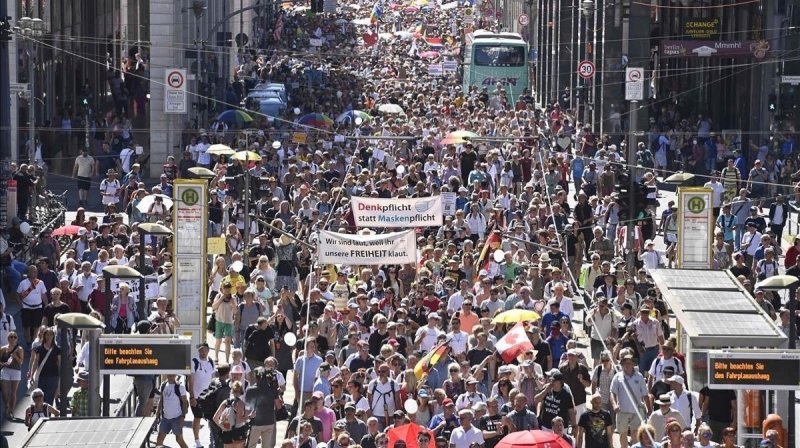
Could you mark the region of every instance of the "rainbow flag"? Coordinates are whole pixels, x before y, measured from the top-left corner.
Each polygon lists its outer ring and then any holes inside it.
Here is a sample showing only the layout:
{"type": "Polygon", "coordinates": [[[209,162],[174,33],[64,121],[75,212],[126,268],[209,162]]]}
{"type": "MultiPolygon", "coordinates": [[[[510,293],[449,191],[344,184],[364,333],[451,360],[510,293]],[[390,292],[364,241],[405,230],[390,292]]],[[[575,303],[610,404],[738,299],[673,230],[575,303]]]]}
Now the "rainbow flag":
{"type": "Polygon", "coordinates": [[[373,7],[371,15],[371,23],[375,24],[376,23],[383,17],[383,9],[381,3],[377,1],[373,7]]]}

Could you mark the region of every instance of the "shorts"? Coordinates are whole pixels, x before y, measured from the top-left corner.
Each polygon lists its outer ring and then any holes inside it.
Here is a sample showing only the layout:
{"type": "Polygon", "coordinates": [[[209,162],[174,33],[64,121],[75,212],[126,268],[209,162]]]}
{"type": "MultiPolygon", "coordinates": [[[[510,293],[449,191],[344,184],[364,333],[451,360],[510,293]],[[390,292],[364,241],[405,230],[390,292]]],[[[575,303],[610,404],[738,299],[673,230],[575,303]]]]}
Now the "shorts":
{"type": "Polygon", "coordinates": [[[217,339],[225,337],[233,337],[233,324],[226,323],[218,321],[216,321],[214,335],[217,339]]]}
{"type": "Polygon", "coordinates": [[[249,427],[246,423],[243,427],[234,428],[229,431],[222,431],[220,435],[221,441],[224,443],[233,443],[233,442],[246,440],[248,433],[249,427]]]}
{"type": "Polygon", "coordinates": [[[159,424],[158,431],[160,433],[168,434],[171,432],[176,435],[182,435],[183,430],[182,419],[180,418],[176,418],[170,419],[162,418],[159,424]]]}
{"type": "Polygon", "coordinates": [[[21,381],[21,371],[17,369],[14,369],[6,367],[0,370],[0,380],[7,381],[21,381]]]}
{"type": "Polygon", "coordinates": [[[617,413],[616,420],[616,426],[617,432],[621,435],[626,435],[630,429],[631,434],[635,434],[641,424],[640,420],[636,413],[621,412],[621,411],[617,413]]]}
{"type": "Polygon", "coordinates": [[[199,419],[203,418],[203,411],[201,407],[199,406],[190,406],[191,411],[193,416],[195,419],[199,419]]]}
{"type": "Polygon", "coordinates": [[[77,179],[77,188],[80,190],[90,190],[91,188],[91,179],[87,177],[82,177],[78,176],[77,179]]]}
{"type": "Polygon", "coordinates": [[[43,314],[43,310],[40,306],[40,308],[23,308],[21,312],[23,327],[38,327],[42,324],[43,314]]]}
{"type": "Polygon", "coordinates": [[[596,359],[594,360],[600,359],[600,355],[604,348],[602,341],[596,340],[592,338],[590,341],[591,353],[592,359],[596,359]]]}

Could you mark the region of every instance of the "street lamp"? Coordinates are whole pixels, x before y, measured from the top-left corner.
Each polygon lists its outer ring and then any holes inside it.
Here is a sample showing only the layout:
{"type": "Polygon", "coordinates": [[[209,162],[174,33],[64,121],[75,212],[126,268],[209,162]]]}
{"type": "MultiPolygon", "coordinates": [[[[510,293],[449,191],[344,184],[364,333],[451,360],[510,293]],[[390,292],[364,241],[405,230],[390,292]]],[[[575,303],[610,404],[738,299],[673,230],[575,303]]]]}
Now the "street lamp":
{"type": "MultiPolygon", "coordinates": [[[[140,274],[144,272],[145,266],[145,251],[146,247],[145,240],[145,235],[168,236],[172,235],[172,230],[162,224],[154,223],[140,223],[137,228],[138,230],[140,243],[139,248],[139,262],[138,266],[140,274]]],[[[137,310],[140,318],[145,318],[145,315],[147,308],[145,308],[145,282],[144,275],[140,277],[139,297],[137,305],[137,310]]]]}
{"type": "MultiPolygon", "coordinates": [[[[89,365],[85,366],[89,374],[89,395],[88,400],[89,416],[99,416],[100,395],[99,390],[99,339],[100,331],[106,327],[104,323],[90,315],[79,313],[67,313],[56,316],[56,321],[59,332],[60,341],[61,359],[69,359],[71,348],[68,342],[70,330],[82,330],[82,337],[85,343],[89,343],[89,365]]],[[[63,416],[67,414],[68,394],[72,386],[72,365],[67,362],[60,362],[61,377],[59,410],[63,416]]]]}
{"type": "Polygon", "coordinates": [[[18,20],[18,25],[17,29],[21,33],[28,45],[28,71],[29,93],[30,92],[28,117],[29,121],[29,137],[28,160],[31,164],[35,163],[35,152],[36,148],[35,139],[35,105],[34,101],[35,95],[35,77],[34,68],[36,56],[36,40],[41,38],[44,33],[44,22],[38,18],[23,17],[18,20]]]}
{"type": "MultiPolygon", "coordinates": [[[[591,57],[593,65],[596,67],[596,53],[595,49],[596,37],[596,22],[597,18],[595,14],[596,7],[594,0],[583,0],[581,3],[581,12],[585,19],[586,27],[585,39],[586,59],[589,59],[588,49],[591,44],[591,57]],[[589,24],[593,18],[594,25],[589,24]],[[591,41],[589,32],[591,28],[591,41]]],[[[587,91],[584,113],[584,123],[589,121],[594,131],[594,117],[595,83],[595,78],[597,74],[595,69],[595,73],[589,82],[591,82],[591,95],[587,91]],[[591,123],[589,117],[590,111],[592,115],[591,123]]],[[[588,86],[585,88],[588,90],[588,86]]]]}

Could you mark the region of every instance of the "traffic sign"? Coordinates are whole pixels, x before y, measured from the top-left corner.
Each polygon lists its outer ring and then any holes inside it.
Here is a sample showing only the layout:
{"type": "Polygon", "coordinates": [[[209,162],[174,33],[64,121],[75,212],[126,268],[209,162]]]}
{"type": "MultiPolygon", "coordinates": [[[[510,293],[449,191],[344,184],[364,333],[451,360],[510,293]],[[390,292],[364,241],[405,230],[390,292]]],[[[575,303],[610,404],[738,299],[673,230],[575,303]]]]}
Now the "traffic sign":
{"type": "Polygon", "coordinates": [[[578,72],[579,76],[585,79],[589,79],[592,78],[595,72],[595,66],[590,60],[585,60],[580,62],[578,68],[578,72]]]}
{"type": "Polygon", "coordinates": [[[640,67],[626,67],[625,88],[625,99],[628,101],[639,101],[643,100],[644,94],[644,70],[640,67]]]}
{"type": "Polygon", "coordinates": [[[29,90],[29,84],[27,83],[19,83],[14,82],[10,83],[10,93],[15,94],[23,92],[28,92],[29,90]]]}
{"type": "Polygon", "coordinates": [[[164,113],[187,113],[186,69],[165,69],[165,76],[164,113]]]}
{"type": "Polygon", "coordinates": [[[527,26],[529,23],[529,18],[527,14],[521,14],[518,19],[518,23],[522,26],[527,26]]]}

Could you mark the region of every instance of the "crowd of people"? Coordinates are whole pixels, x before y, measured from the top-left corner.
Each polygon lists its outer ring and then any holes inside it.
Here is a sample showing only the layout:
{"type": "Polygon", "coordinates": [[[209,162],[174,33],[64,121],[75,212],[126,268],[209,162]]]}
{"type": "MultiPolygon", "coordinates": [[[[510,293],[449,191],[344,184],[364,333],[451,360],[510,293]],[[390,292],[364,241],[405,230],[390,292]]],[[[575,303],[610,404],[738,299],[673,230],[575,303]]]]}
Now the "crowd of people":
{"type": "MultiPolygon", "coordinates": [[[[174,179],[192,177],[190,167],[211,168],[208,235],[225,237],[227,251],[209,262],[208,295],[210,344],[200,344],[187,377],[142,375],[133,378],[139,402],[136,415],[158,415],[158,445],[171,433],[186,447],[182,427],[190,412],[195,444],[202,447],[201,425],[211,428],[211,446],[370,448],[409,445],[392,431],[406,424],[420,425],[413,438],[421,448],[494,448],[508,433],[536,429],[548,431],[572,446],[591,448],[735,446],[737,428],[736,395],[731,391],[691,387],[666,304],[648,274],[675,265],[678,208],[672,203],[659,215],[659,181],[679,167],[696,173],[713,190],[717,232],[712,249],[715,269],[730,269],[788,335],[789,316],[780,299],[751,285],[778,272],[781,255],[788,273],[800,276],[800,239],[782,255],[782,239],[798,191],[791,161],[797,156],[763,146],[739,153],[720,151],[710,118],[700,116],[695,127],[671,110],[660,115],[646,141],[637,145],[636,160],[625,160],[626,142],[618,136],[597,135],[554,100],[543,111],[535,105],[535,89],[510,99],[501,84],[463,89],[457,75],[429,76],[421,50],[439,51],[437,58],[461,58],[463,46],[464,8],[390,6],[378,11],[368,2],[340,2],[336,15],[283,10],[256,49],[243,53],[230,85],[236,99],[243,99],[256,80],[286,84],[290,103],[288,116],[255,120],[253,133],[217,126],[186,132],[184,145],[164,166],[157,185],[147,187],[124,127],[99,141],[99,154],[81,153],[73,166],[82,206],[90,195],[100,195],[106,213],[99,217],[77,209],[78,232],[63,249],[48,228],[41,233],[40,254],[30,267],[16,259],[6,266],[5,296],[21,302],[21,330],[0,310],[0,377],[6,414],[12,416],[24,359],[30,360],[34,402],[25,421],[56,415],[59,352],[52,328],[59,313],[82,311],[106,322],[108,333],[175,333],[181,325],[171,308],[172,238],[139,234],[138,224],[150,221],[171,226],[171,214],[161,195],[172,197],[174,179]],[[357,233],[350,197],[417,198],[457,192],[455,209],[440,228],[418,228],[418,264],[319,266],[313,250],[318,230],[357,233]],[[159,294],[148,298],[144,316],[128,283],[106,285],[101,271],[110,264],[139,268],[143,257],[146,275],[158,275],[159,294]],[[534,310],[541,317],[523,322],[529,348],[510,362],[503,361],[499,346],[516,324],[494,322],[499,313],[534,310]],[[630,217],[621,216],[615,185],[626,170],[641,180],[648,198],[630,217]],[[334,117],[352,109],[369,116],[358,125],[351,119],[324,126],[297,126],[293,121],[303,113],[322,113],[334,117]],[[206,153],[215,142],[253,151],[262,159],[246,162],[206,153]],[[458,129],[508,140],[440,143],[447,134],[458,129]],[[635,221],[634,267],[628,267],[627,221],[635,221]],[[398,105],[403,113],[381,113],[384,104],[398,105]],[[588,357],[578,346],[579,337],[589,337],[588,357]],[[289,420],[287,433],[277,434],[276,421],[289,420]],[[434,351],[437,357],[421,369],[417,366],[434,351]],[[383,137],[369,141],[349,138],[366,135],[383,137]],[[289,387],[296,400],[282,400],[289,387]],[[372,15],[372,24],[352,23],[372,15]],[[666,250],[655,249],[661,237],[666,250]]],[[[78,388],[70,406],[72,415],[86,415],[86,366],[78,343],[73,350],[78,388]]],[[[766,445],[780,447],[780,433],[764,432],[766,445]]],[[[744,424],[760,432],[761,420],[744,424]]]]}

